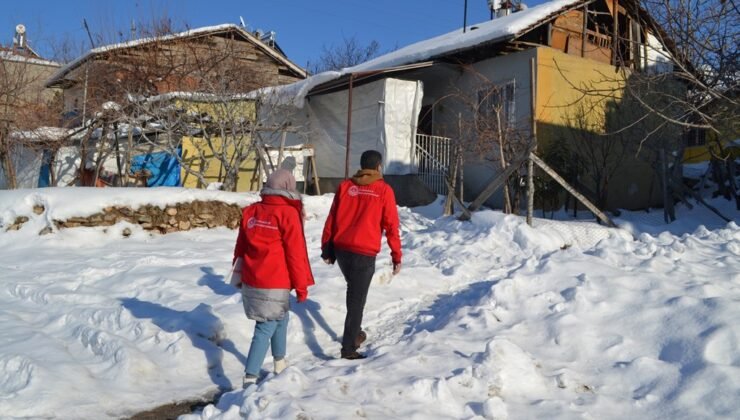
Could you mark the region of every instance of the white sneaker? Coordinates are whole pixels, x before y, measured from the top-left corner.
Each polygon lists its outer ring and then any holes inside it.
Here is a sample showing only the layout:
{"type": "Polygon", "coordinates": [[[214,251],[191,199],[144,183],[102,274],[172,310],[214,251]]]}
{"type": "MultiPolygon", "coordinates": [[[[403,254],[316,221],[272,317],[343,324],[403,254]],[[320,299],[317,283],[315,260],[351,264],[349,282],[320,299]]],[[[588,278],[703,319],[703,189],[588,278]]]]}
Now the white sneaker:
{"type": "Polygon", "coordinates": [[[286,369],[287,365],[286,359],[282,358],[284,359],[275,360],[274,363],[274,373],[277,374],[281,373],[282,371],[286,369]]]}
{"type": "Polygon", "coordinates": [[[251,385],[256,384],[258,378],[254,376],[249,375],[245,375],[243,378],[243,389],[247,388],[251,385]]]}

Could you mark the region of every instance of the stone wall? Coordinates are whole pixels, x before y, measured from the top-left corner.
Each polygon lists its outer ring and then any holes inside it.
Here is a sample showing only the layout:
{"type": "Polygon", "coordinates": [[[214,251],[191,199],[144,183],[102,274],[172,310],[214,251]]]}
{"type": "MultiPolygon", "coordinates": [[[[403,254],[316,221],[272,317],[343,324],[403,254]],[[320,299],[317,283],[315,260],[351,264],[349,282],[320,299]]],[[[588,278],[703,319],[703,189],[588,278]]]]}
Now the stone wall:
{"type": "MultiPolygon", "coordinates": [[[[74,217],[63,220],[52,220],[57,229],[85,227],[110,226],[123,221],[138,225],[143,229],[149,231],[155,231],[163,234],[181,231],[185,231],[195,228],[204,228],[227,227],[235,230],[239,225],[241,217],[241,208],[235,204],[229,204],[218,201],[195,201],[184,203],[180,203],[162,208],[157,206],[145,205],[137,208],[123,207],[107,207],[100,212],[84,217],[74,217]]],[[[18,230],[30,219],[25,216],[19,216],[6,230],[18,230]]],[[[45,210],[43,206],[35,205],[33,210],[36,215],[44,214],[45,210]]],[[[44,229],[40,234],[51,233],[52,229],[44,229]]],[[[130,231],[124,230],[124,235],[130,234],[130,231]]]]}

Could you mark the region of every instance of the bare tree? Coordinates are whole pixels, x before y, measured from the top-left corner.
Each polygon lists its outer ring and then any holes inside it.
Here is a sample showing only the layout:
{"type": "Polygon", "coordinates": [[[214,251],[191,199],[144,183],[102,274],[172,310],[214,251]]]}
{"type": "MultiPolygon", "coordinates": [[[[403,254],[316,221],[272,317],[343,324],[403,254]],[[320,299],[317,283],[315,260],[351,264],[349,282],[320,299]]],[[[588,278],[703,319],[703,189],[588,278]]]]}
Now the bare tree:
{"type": "Polygon", "coordinates": [[[321,54],[315,63],[309,63],[309,71],[313,74],[331,70],[338,70],[365,62],[377,56],[380,52],[380,45],[377,41],[373,40],[366,45],[362,44],[355,36],[348,38],[343,38],[341,43],[329,46],[324,45],[321,54]]]}
{"type": "MultiPolygon", "coordinates": [[[[110,52],[104,59],[89,63],[87,86],[89,94],[88,105],[104,133],[98,146],[96,167],[106,151],[115,146],[117,160],[122,160],[126,167],[137,144],[147,145],[150,150],[161,151],[177,159],[185,173],[196,178],[202,188],[213,182],[212,175],[218,173],[216,182],[221,182],[226,190],[236,190],[240,170],[248,159],[253,159],[261,153],[258,132],[266,128],[259,118],[265,118],[266,113],[258,113],[258,105],[276,93],[267,89],[258,94],[258,89],[275,83],[276,72],[248,58],[254,54],[246,43],[236,41],[231,37],[177,37],[170,34],[161,34],[158,28],[145,45],[110,52]],[[105,145],[107,136],[112,136],[114,143],[105,145]],[[120,145],[125,152],[123,157],[118,156],[120,145]]],[[[125,167],[121,172],[126,179],[130,171],[125,167]]]]}
{"type": "Polygon", "coordinates": [[[24,146],[33,146],[31,136],[25,135],[16,135],[20,132],[28,132],[43,126],[56,125],[60,106],[59,98],[43,90],[43,82],[56,67],[55,64],[39,58],[25,50],[12,47],[0,47],[0,162],[9,188],[17,188],[16,171],[12,158],[13,150],[17,147],[24,146]]]}
{"type": "MultiPolygon", "coordinates": [[[[510,165],[522,164],[533,143],[530,121],[520,121],[516,119],[515,100],[515,85],[513,81],[502,83],[494,82],[468,65],[462,65],[463,71],[471,81],[463,87],[459,86],[451,86],[452,93],[438,100],[438,102],[446,102],[459,111],[458,132],[449,133],[456,141],[455,149],[460,147],[465,153],[497,165],[502,172],[510,165]]],[[[504,209],[505,213],[518,213],[523,192],[517,181],[523,175],[518,168],[503,187],[504,209]]]]}
{"type": "MultiPolygon", "coordinates": [[[[737,95],[740,73],[738,49],[740,42],[740,14],[735,1],[715,0],[642,0],[642,4],[654,18],[647,26],[663,45],[671,46],[675,55],[671,57],[673,66],[670,76],[684,82],[688,88],[685,96],[671,95],[669,99],[678,112],[666,113],[644,101],[640,101],[642,95],[638,92],[633,95],[642,106],[671,123],[689,128],[700,128],[719,132],[724,121],[737,121],[739,109],[737,95]]],[[[643,72],[640,76],[644,79],[650,79],[660,83],[662,75],[651,72],[643,72]]]]}

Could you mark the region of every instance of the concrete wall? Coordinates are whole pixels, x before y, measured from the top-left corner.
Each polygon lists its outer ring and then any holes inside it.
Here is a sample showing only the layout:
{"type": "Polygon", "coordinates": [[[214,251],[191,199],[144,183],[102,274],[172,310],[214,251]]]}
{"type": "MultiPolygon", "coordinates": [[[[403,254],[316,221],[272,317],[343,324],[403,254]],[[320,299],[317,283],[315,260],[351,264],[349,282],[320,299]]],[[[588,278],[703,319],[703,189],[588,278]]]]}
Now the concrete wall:
{"type": "MultiPolygon", "coordinates": [[[[424,106],[434,106],[433,134],[457,139],[461,137],[467,142],[477,141],[458,129],[458,117],[461,113],[464,118],[470,119],[470,110],[454,97],[464,96],[468,99],[477,100],[478,90],[485,89],[484,84],[500,85],[513,82],[515,86],[514,95],[514,103],[515,125],[524,137],[528,134],[531,120],[530,60],[536,56],[536,50],[528,50],[488,59],[473,64],[468,70],[457,66],[447,66],[426,71],[419,77],[424,83],[424,106]]],[[[465,198],[469,200],[475,197],[499,171],[499,164],[494,155],[484,156],[474,153],[468,153],[465,158],[464,180],[465,198]]],[[[502,207],[502,195],[498,193],[491,197],[485,204],[494,207],[502,207]]]]}

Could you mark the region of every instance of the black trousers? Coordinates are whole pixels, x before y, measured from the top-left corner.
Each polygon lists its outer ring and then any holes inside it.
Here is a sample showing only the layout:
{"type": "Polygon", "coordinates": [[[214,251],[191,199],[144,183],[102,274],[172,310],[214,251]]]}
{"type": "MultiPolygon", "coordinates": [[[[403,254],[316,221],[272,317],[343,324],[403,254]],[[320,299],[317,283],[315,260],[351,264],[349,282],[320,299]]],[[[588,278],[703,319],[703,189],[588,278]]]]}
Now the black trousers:
{"type": "Polygon", "coordinates": [[[344,276],[347,283],[346,303],[347,307],[342,343],[342,351],[346,353],[356,351],[357,347],[355,341],[361,330],[364,309],[369,288],[375,269],[375,262],[376,258],[358,254],[342,250],[336,250],[336,260],[340,269],[344,276]]]}

